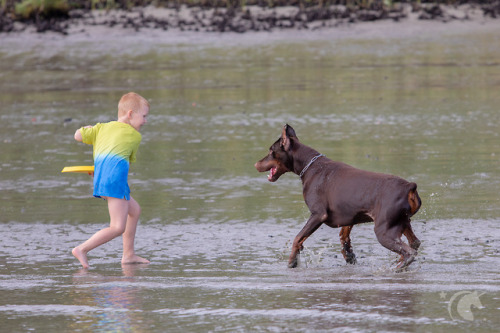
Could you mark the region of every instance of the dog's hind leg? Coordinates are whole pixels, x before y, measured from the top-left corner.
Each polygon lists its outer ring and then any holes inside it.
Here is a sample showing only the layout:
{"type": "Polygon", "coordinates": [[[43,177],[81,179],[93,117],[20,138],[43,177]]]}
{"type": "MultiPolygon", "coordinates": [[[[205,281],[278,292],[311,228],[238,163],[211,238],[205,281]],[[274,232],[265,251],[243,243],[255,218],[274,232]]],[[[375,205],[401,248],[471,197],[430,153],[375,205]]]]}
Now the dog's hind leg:
{"type": "Polygon", "coordinates": [[[396,267],[396,271],[398,272],[402,271],[409,265],[414,261],[417,251],[402,241],[401,238],[405,225],[404,223],[399,223],[391,227],[387,227],[391,224],[386,221],[381,222],[383,223],[376,223],[375,229],[375,233],[380,244],[388,249],[401,255],[401,259],[396,267]]]}
{"type": "Polygon", "coordinates": [[[320,227],[322,223],[326,220],[327,216],[325,212],[325,214],[312,214],[306,224],[302,229],[297,235],[294,240],[292,247],[292,251],[289,258],[288,267],[293,268],[297,267],[298,263],[297,256],[303,248],[303,244],[306,239],[320,227]]]}
{"type": "Polygon", "coordinates": [[[355,264],[356,262],[356,257],[353,251],[351,244],[350,234],[353,227],[352,225],[350,226],[345,226],[341,228],[339,235],[342,247],[341,253],[342,253],[344,258],[348,264],[355,264]]]}
{"type": "Polygon", "coordinates": [[[416,236],[413,231],[411,226],[409,222],[408,222],[403,232],[403,233],[407,239],[411,248],[415,249],[413,250],[418,250],[421,244],[421,242],[416,236]]]}

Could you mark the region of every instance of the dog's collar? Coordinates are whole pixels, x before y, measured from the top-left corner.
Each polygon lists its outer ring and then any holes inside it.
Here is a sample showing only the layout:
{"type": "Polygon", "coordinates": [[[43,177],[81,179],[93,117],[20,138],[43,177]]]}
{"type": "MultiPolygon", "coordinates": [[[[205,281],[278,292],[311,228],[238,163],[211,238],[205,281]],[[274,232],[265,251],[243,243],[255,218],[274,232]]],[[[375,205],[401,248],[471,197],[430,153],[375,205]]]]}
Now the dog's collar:
{"type": "Polygon", "coordinates": [[[311,165],[314,162],[320,157],[324,156],[323,154],[319,154],[319,155],[314,156],[304,168],[299,175],[300,178],[302,178],[302,177],[307,170],[311,165]]]}

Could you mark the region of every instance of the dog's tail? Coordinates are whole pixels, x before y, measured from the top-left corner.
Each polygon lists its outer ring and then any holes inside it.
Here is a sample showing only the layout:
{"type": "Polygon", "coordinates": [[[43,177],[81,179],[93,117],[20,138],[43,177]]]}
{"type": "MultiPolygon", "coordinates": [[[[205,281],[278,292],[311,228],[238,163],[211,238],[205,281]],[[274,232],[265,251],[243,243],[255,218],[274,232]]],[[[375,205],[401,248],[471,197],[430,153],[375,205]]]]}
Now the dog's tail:
{"type": "Polygon", "coordinates": [[[410,216],[412,216],[417,213],[420,208],[422,203],[417,191],[417,184],[412,182],[410,184],[409,182],[408,202],[410,206],[410,216]]]}

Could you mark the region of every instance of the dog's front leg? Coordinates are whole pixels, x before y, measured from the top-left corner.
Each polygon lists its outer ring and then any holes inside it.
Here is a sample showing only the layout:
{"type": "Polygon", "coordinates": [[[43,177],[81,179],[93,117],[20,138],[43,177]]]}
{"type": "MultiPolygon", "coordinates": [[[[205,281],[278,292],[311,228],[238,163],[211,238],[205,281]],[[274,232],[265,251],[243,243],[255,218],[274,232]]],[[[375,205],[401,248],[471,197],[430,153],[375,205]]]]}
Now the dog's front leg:
{"type": "Polygon", "coordinates": [[[288,267],[293,268],[297,267],[298,263],[297,256],[303,248],[303,244],[305,240],[319,228],[323,222],[327,219],[326,213],[324,214],[312,214],[305,225],[295,238],[292,247],[292,251],[289,258],[288,267]]]}

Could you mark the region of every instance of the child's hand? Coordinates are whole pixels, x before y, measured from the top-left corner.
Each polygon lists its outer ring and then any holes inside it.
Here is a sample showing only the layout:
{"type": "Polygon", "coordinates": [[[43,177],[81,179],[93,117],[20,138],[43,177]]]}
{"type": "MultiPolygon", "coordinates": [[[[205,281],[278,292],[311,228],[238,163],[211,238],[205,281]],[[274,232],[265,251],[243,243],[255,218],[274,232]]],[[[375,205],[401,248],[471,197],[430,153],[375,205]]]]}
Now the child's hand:
{"type": "MultiPolygon", "coordinates": [[[[77,141],[82,142],[82,136],[79,128],[75,133],[74,138],[77,141]]],[[[89,125],[88,126],[84,126],[84,128],[90,128],[93,126],[89,125]]]]}

